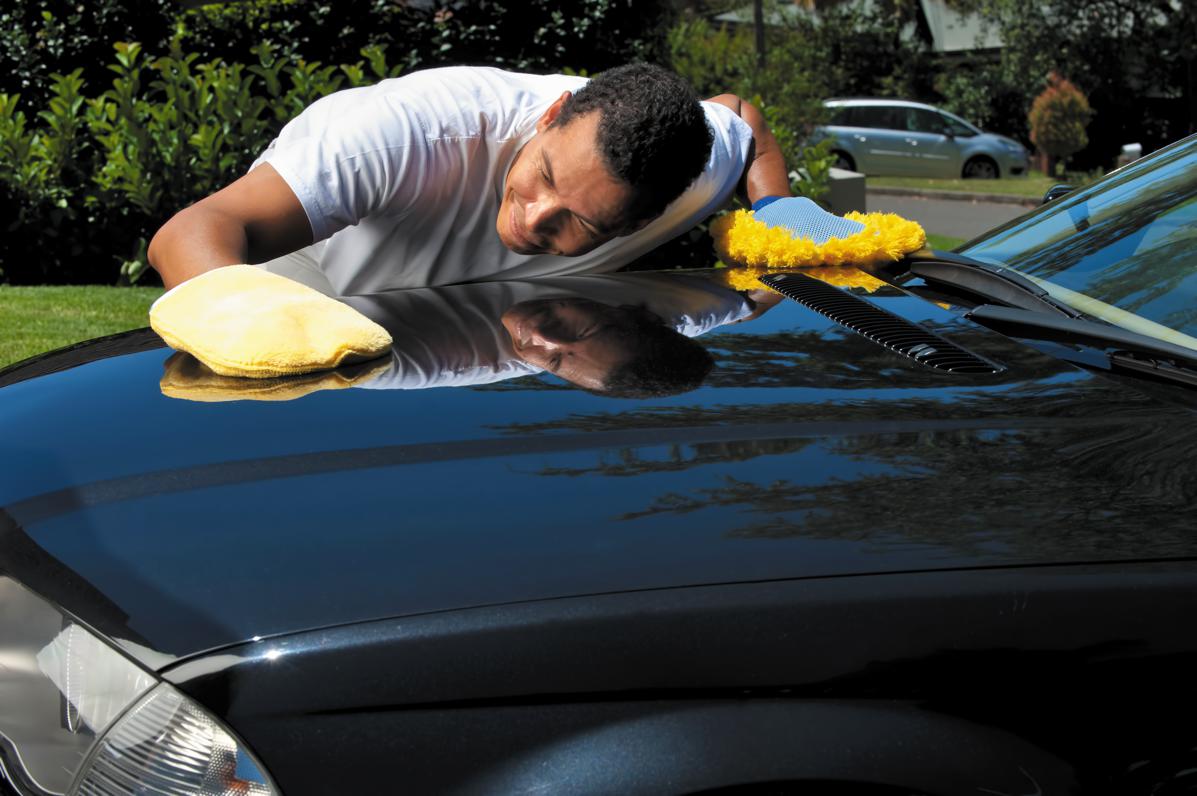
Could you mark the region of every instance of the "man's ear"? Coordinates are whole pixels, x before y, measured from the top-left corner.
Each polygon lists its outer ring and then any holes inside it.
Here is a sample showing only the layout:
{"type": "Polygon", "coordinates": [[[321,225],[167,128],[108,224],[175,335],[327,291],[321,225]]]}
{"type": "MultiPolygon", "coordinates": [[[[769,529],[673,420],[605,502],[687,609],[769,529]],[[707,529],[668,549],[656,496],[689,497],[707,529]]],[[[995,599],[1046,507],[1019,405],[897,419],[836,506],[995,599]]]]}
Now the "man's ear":
{"type": "Polygon", "coordinates": [[[566,90],[562,95],[549,106],[536,123],[536,128],[538,133],[542,133],[550,127],[556,120],[565,104],[573,94],[566,90]]]}

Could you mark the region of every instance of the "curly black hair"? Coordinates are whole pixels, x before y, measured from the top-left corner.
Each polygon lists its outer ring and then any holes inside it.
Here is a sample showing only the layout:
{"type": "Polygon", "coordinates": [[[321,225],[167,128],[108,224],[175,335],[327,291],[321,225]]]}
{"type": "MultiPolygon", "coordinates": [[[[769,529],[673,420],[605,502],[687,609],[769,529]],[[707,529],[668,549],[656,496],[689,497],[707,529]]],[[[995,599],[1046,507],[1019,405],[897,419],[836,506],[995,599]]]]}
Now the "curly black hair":
{"type": "Polygon", "coordinates": [[[611,371],[605,378],[601,389],[587,391],[606,397],[637,398],[669,396],[690,391],[700,386],[714,366],[714,359],[705,347],[666,324],[660,316],[643,306],[622,305],[629,318],[623,334],[633,353],[631,359],[611,371]]]}
{"type": "Polygon", "coordinates": [[[613,176],[633,187],[635,198],[624,220],[629,227],[651,220],[662,213],[668,204],[681,195],[703,170],[708,159],[713,139],[702,108],[693,90],[683,78],[661,67],[644,63],[633,63],[603,71],[571,96],[553,123],[563,127],[573,119],[597,110],[601,112],[597,141],[603,160],[613,176]]]}

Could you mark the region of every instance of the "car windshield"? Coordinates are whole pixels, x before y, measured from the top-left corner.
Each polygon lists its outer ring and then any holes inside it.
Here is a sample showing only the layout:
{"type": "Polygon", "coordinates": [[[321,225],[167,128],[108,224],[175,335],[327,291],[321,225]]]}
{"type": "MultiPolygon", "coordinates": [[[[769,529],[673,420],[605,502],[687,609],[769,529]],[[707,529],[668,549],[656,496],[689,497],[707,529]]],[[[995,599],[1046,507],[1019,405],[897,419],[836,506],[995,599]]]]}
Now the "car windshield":
{"type": "Polygon", "coordinates": [[[962,247],[960,252],[977,260],[1008,267],[1041,282],[1056,297],[1088,313],[1087,301],[1094,300],[1187,335],[1197,335],[1197,196],[1197,138],[1190,138],[1108,176],[1094,185],[1061,198],[962,247]]]}

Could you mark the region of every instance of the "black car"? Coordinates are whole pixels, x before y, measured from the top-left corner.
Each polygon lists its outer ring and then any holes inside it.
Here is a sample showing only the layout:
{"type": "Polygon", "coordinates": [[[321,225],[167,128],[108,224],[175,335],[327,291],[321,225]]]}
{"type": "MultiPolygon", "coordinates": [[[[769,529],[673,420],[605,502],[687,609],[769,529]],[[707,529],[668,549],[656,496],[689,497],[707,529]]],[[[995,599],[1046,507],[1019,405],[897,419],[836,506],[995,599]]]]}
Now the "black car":
{"type": "Polygon", "coordinates": [[[1197,792],[1197,416],[1197,267],[1197,143],[1191,138],[949,253],[926,251],[837,287],[818,271],[772,279],[789,298],[747,323],[743,299],[712,282],[722,273],[628,275],[482,288],[461,286],[350,299],[396,332],[396,355],[354,371],[248,385],[217,379],[143,329],[39,357],[0,372],[0,776],[16,794],[113,793],[1175,794],[1197,792]],[[698,389],[629,399],[595,394],[513,358],[487,308],[576,296],[613,306],[651,297],[658,312],[697,335],[716,363],[698,389]]]}

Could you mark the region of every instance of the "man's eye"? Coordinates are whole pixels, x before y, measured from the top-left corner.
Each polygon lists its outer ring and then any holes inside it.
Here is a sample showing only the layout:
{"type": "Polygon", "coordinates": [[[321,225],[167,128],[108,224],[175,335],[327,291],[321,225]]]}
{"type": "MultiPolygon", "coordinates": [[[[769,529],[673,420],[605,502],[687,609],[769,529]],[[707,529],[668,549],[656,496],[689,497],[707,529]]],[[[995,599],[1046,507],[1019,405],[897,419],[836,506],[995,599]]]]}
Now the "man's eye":
{"type": "Polygon", "coordinates": [[[556,355],[550,360],[548,364],[548,368],[550,371],[555,373],[560,367],[562,360],[561,355],[556,355]]]}

